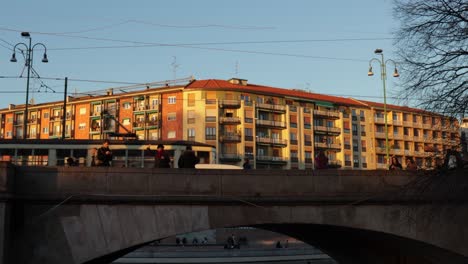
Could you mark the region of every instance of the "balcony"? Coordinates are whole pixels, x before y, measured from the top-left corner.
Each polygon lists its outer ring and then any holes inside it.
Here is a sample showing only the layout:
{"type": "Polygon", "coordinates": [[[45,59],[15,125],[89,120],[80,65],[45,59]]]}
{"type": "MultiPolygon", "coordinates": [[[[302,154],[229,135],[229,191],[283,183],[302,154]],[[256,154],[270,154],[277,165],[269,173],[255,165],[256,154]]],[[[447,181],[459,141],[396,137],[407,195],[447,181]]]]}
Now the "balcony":
{"type": "Polygon", "coordinates": [[[393,120],[392,123],[393,125],[402,126],[403,122],[400,120],[393,120]]]}
{"type": "Polygon", "coordinates": [[[228,133],[221,135],[219,138],[220,142],[241,142],[241,135],[238,133],[228,133]]]}
{"type": "Polygon", "coordinates": [[[330,134],[339,135],[341,132],[341,128],[335,127],[322,126],[314,125],[314,129],[316,133],[326,134],[330,134]]]}
{"type": "Polygon", "coordinates": [[[375,132],[375,137],[378,138],[386,138],[386,133],[384,132],[375,132]]]}
{"type": "Polygon", "coordinates": [[[222,100],[219,102],[219,106],[220,108],[229,109],[236,109],[241,107],[241,102],[238,100],[222,100]]]}
{"type": "Polygon", "coordinates": [[[339,119],[340,117],[340,116],[339,112],[335,111],[317,110],[313,110],[314,116],[327,118],[330,119],[339,119]]]}
{"type": "Polygon", "coordinates": [[[242,156],[236,153],[222,153],[224,154],[220,154],[219,157],[220,161],[227,162],[238,162],[242,160],[242,156]]]}
{"type": "Polygon", "coordinates": [[[384,117],[375,117],[374,120],[375,123],[385,124],[385,120],[384,117]]]}
{"type": "Polygon", "coordinates": [[[144,129],[145,127],[145,122],[143,121],[136,121],[138,122],[133,122],[133,129],[138,130],[144,129]]]}
{"type": "Polygon", "coordinates": [[[28,119],[28,124],[36,124],[40,122],[40,119],[38,118],[30,118],[32,119],[28,119]]]}
{"type": "Polygon", "coordinates": [[[146,127],[149,129],[159,128],[159,121],[156,120],[152,121],[146,122],[146,127]]]}
{"type": "Polygon", "coordinates": [[[288,160],[289,159],[285,157],[273,156],[256,156],[256,162],[259,163],[275,163],[286,164],[288,160]]]}
{"type": "Polygon", "coordinates": [[[238,117],[219,117],[219,120],[220,124],[240,124],[241,122],[240,118],[238,117]]]}
{"type": "Polygon", "coordinates": [[[271,145],[278,146],[286,146],[288,141],[284,139],[271,138],[263,137],[256,137],[256,140],[257,144],[271,145]]]}
{"type": "Polygon", "coordinates": [[[315,142],[315,148],[320,149],[330,149],[341,150],[341,144],[337,143],[327,143],[319,142],[315,142]]]}
{"type": "Polygon", "coordinates": [[[61,115],[57,115],[55,116],[51,116],[49,120],[51,121],[49,122],[57,122],[61,121],[62,117],[61,115]]]}
{"type": "Polygon", "coordinates": [[[412,127],[413,126],[413,122],[405,121],[403,121],[403,126],[408,127],[412,127]]]}
{"type": "Polygon", "coordinates": [[[274,112],[285,113],[286,111],[286,106],[282,105],[275,104],[257,103],[256,106],[257,108],[262,109],[269,110],[274,112]]]}
{"type": "Polygon", "coordinates": [[[286,123],[281,121],[267,120],[259,120],[261,119],[255,121],[258,121],[256,122],[257,126],[260,126],[272,128],[280,128],[285,129],[286,127],[286,123]]]}

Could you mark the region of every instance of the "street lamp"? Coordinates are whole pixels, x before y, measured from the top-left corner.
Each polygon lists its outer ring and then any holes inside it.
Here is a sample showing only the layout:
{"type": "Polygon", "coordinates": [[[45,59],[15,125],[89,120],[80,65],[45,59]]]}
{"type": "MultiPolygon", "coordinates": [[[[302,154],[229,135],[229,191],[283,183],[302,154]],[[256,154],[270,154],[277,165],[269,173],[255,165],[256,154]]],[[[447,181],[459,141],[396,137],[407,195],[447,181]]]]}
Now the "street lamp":
{"type": "Polygon", "coordinates": [[[383,50],[381,49],[377,49],[373,52],[376,54],[381,55],[381,59],[373,58],[369,61],[369,67],[368,76],[373,76],[374,74],[372,70],[372,62],[376,61],[377,62],[379,63],[381,70],[381,77],[383,85],[384,105],[384,116],[385,130],[385,134],[386,146],[385,144],[386,152],[386,158],[387,164],[389,161],[389,154],[388,133],[387,111],[386,94],[386,66],[388,62],[392,62],[394,66],[394,70],[393,77],[399,77],[399,74],[396,66],[396,62],[390,59],[389,59],[385,61],[384,58],[383,50]]]}
{"type": "Polygon", "coordinates": [[[29,39],[29,45],[22,42],[16,44],[13,49],[13,53],[10,62],[17,62],[16,55],[16,48],[19,46],[24,46],[26,49],[26,54],[25,65],[28,69],[27,74],[26,99],[25,108],[23,119],[23,139],[27,139],[27,127],[28,115],[29,93],[30,73],[33,62],[33,51],[36,46],[41,46],[44,48],[44,52],[42,62],[47,63],[48,62],[47,53],[47,49],[45,45],[41,43],[37,43],[32,46],[32,40],[29,32],[21,32],[21,36],[29,39]]]}

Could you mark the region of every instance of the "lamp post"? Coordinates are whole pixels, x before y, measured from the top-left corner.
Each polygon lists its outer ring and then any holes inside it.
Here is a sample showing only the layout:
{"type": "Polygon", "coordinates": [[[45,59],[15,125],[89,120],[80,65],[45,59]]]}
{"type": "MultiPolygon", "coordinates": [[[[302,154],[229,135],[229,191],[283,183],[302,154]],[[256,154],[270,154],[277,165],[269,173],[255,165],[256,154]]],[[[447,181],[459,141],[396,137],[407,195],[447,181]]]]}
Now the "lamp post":
{"type": "Polygon", "coordinates": [[[31,69],[33,62],[33,51],[36,46],[41,46],[44,48],[44,52],[42,62],[47,63],[48,61],[46,51],[47,53],[47,49],[45,45],[41,43],[37,43],[32,46],[32,40],[29,32],[21,32],[21,36],[29,39],[29,45],[22,42],[16,44],[13,49],[13,53],[10,62],[17,62],[16,55],[16,48],[19,46],[24,46],[26,49],[26,53],[25,66],[27,66],[27,75],[26,96],[25,109],[23,119],[23,139],[27,139],[27,129],[28,117],[29,91],[30,75],[31,69]]]}
{"type": "Polygon", "coordinates": [[[369,62],[369,67],[368,76],[373,76],[374,74],[372,70],[372,62],[378,62],[380,66],[381,72],[381,77],[383,85],[384,105],[384,112],[385,134],[385,138],[386,142],[385,146],[386,150],[386,161],[388,164],[389,160],[389,155],[388,132],[387,112],[386,93],[386,66],[390,61],[394,66],[394,70],[393,77],[399,77],[399,74],[396,66],[396,62],[390,59],[389,59],[385,61],[384,58],[383,50],[381,49],[377,49],[373,52],[378,55],[381,55],[381,59],[376,58],[372,58],[369,62]]]}

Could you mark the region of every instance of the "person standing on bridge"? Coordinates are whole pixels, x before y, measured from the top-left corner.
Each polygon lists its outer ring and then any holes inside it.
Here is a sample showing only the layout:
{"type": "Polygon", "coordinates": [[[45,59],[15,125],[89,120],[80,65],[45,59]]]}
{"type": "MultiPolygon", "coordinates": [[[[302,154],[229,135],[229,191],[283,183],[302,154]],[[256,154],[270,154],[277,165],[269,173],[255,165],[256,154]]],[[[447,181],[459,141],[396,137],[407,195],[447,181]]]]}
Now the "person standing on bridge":
{"type": "Polygon", "coordinates": [[[97,154],[97,166],[110,166],[113,158],[112,153],[109,147],[109,140],[105,140],[103,143],[103,145],[98,149],[97,154]]]}
{"type": "MultiPolygon", "coordinates": [[[[157,146],[157,150],[153,154],[155,155],[155,168],[170,168],[170,162],[171,162],[169,154],[164,150],[164,145],[160,144],[157,146]]],[[[148,151],[153,152],[150,148],[151,146],[150,144],[147,148],[148,151]]]]}
{"type": "Polygon", "coordinates": [[[198,158],[190,145],[188,145],[187,144],[186,149],[179,158],[178,163],[178,167],[181,168],[195,168],[195,165],[199,163],[200,161],[199,156],[198,158]]]}
{"type": "Polygon", "coordinates": [[[328,158],[324,153],[323,151],[319,151],[318,155],[315,158],[315,168],[318,169],[327,169],[328,167],[328,158]]]}
{"type": "Polygon", "coordinates": [[[396,156],[392,156],[391,161],[391,163],[389,167],[389,170],[402,170],[402,166],[397,157],[396,156]]]}

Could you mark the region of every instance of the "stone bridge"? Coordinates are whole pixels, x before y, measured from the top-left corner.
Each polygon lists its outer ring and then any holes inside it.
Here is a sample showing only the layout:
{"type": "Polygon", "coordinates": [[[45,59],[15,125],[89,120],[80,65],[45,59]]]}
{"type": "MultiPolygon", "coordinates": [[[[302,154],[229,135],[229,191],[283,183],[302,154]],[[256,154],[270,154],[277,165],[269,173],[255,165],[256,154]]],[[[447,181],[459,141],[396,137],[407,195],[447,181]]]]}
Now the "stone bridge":
{"type": "Polygon", "coordinates": [[[261,228],[289,235],[319,248],[340,263],[347,264],[361,263],[398,264],[468,263],[468,209],[466,196],[467,184],[466,171],[437,174],[410,174],[406,172],[334,170],[313,171],[295,170],[203,170],[68,167],[15,167],[5,162],[0,162],[0,192],[2,199],[0,206],[0,263],[38,264],[73,263],[108,263],[122,255],[154,240],[185,233],[225,227],[246,226],[261,228]]]}

